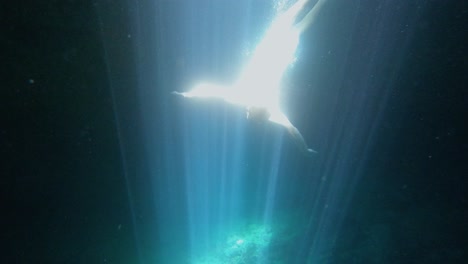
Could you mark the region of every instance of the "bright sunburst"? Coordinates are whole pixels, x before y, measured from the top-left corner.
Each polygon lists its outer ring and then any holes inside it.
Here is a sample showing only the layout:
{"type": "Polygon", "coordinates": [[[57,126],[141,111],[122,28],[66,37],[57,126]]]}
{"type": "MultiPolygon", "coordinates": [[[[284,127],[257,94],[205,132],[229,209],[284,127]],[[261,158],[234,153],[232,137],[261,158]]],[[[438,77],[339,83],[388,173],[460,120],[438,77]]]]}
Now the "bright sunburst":
{"type": "Polygon", "coordinates": [[[295,54],[299,41],[300,34],[308,27],[312,24],[318,11],[326,0],[319,0],[314,6],[303,18],[298,21],[298,16],[309,0],[299,0],[284,12],[280,12],[274,20],[255,50],[251,58],[242,70],[239,78],[233,85],[225,86],[208,83],[201,83],[195,86],[190,91],[181,93],[173,92],[188,98],[198,97],[203,98],[217,98],[222,99],[232,104],[241,106],[246,108],[249,116],[266,118],[267,120],[284,126],[302,151],[307,154],[316,152],[308,148],[300,132],[291,123],[280,107],[280,84],[284,73],[290,64],[294,62],[295,58],[295,54]],[[259,111],[259,110],[268,114],[261,114],[249,113],[252,111],[259,111]]]}

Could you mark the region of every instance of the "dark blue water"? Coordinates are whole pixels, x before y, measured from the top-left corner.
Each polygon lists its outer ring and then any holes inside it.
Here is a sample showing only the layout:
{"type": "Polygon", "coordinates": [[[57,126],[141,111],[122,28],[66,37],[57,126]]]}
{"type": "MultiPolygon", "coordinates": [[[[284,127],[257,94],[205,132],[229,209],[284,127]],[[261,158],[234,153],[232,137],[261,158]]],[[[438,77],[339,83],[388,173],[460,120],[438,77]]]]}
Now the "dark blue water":
{"type": "MultiPolygon", "coordinates": [[[[5,263],[230,263],[234,264],[257,263],[461,263],[466,257],[466,180],[466,92],[464,26],[467,21],[466,6],[460,3],[421,1],[359,1],[329,0],[320,11],[314,24],[301,35],[295,60],[284,74],[281,84],[282,109],[317,155],[309,157],[300,152],[284,128],[276,124],[245,119],[245,109],[214,100],[188,99],[172,95],[171,91],[187,91],[196,81],[207,80],[223,84],[234,83],[276,14],[274,1],[202,1],[105,1],[89,2],[67,1],[45,5],[34,2],[10,3],[2,19],[5,29],[2,44],[5,51],[1,93],[2,125],[0,129],[2,160],[4,237],[8,244],[0,259],[5,263]]],[[[305,13],[314,5],[306,4],[305,13]]]]}

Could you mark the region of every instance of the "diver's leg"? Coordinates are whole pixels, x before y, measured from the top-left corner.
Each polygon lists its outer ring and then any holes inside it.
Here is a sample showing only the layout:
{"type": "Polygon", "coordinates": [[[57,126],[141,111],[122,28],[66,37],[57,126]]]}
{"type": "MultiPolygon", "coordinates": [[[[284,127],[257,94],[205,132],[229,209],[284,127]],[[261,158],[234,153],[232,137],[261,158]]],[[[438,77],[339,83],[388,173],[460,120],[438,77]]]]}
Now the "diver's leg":
{"type": "Polygon", "coordinates": [[[309,148],[308,147],[303,137],[297,128],[292,125],[288,126],[287,125],[287,130],[290,135],[293,139],[295,143],[300,149],[304,154],[309,155],[317,153],[316,151],[309,148]]]}
{"type": "Polygon", "coordinates": [[[324,4],[327,0],[318,0],[317,2],[311,10],[305,15],[303,19],[296,24],[296,28],[298,29],[300,34],[304,32],[308,27],[314,23],[317,15],[321,9],[324,4]]]}

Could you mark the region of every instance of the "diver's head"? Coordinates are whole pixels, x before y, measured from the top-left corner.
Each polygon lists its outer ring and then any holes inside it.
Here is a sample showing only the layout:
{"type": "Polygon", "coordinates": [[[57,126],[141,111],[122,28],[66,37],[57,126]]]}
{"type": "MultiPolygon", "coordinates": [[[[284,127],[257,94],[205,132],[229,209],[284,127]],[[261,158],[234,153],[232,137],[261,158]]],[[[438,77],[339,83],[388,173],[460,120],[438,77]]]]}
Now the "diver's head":
{"type": "Polygon", "coordinates": [[[260,122],[269,120],[269,119],[271,115],[269,111],[266,107],[253,106],[249,106],[248,108],[247,106],[247,119],[260,122]]]}

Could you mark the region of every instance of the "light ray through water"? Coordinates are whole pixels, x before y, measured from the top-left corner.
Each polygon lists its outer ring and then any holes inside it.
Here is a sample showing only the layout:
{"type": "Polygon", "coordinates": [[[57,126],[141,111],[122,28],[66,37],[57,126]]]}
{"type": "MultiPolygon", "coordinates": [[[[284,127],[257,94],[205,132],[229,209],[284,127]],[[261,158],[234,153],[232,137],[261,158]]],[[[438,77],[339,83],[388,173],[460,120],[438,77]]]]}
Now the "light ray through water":
{"type": "MultiPolygon", "coordinates": [[[[292,0],[280,4],[274,24],[282,17],[289,22],[278,29],[292,29],[288,33],[291,38],[275,37],[273,29],[267,30],[244,67],[237,72],[238,61],[225,60],[240,55],[244,41],[255,39],[256,32],[248,36],[245,31],[255,32],[252,16],[266,21],[264,1],[151,1],[143,3],[139,14],[129,15],[139,21],[137,28],[146,29],[127,32],[118,16],[104,20],[106,59],[114,107],[120,135],[124,170],[130,172],[125,178],[127,185],[138,252],[142,263],[323,263],[340,255],[341,248],[335,249],[337,239],[349,236],[343,229],[351,229],[343,219],[363,164],[368,156],[369,143],[375,135],[368,127],[376,128],[378,124],[372,124],[376,109],[385,109],[385,102],[374,98],[381,97],[382,85],[392,87],[398,72],[398,66],[389,66],[387,59],[394,54],[388,47],[402,48],[399,28],[401,21],[395,17],[408,15],[389,2],[379,9],[372,8],[383,3],[359,5],[360,1],[338,1],[335,7],[319,12],[325,1],[301,1],[292,5],[302,11],[285,8],[292,0]],[[240,106],[253,119],[265,121],[273,116],[280,116],[276,123],[290,125],[289,117],[278,115],[284,111],[317,143],[320,153],[312,158],[303,157],[289,148],[290,138],[283,137],[283,127],[269,124],[247,124],[245,114],[230,105],[240,106]],[[137,130],[125,104],[135,104],[127,95],[137,86],[145,126],[144,140],[151,177],[149,190],[138,187],[149,184],[142,179],[134,149],[128,149],[138,141],[128,140],[130,133],[137,130]],[[231,85],[208,84],[181,94],[187,97],[217,97],[233,104],[207,103],[203,100],[182,100],[169,94],[171,90],[183,90],[191,80],[208,73],[221,80],[235,71],[231,85]],[[284,76],[295,82],[291,86],[304,87],[291,106],[287,97],[298,91],[294,89],[280,95],[281,82],[290,83],[284,76]],[[288,67],[295,62],[297,47],[302,47],[298,67],[286,74],[288,67]],[[142,78],[141,82],[131,83],[133,64],[142,78]],[[127,54],[132,43],[137,51],[137,59],[132,61],[133,53],[127,54]],[[317,17],[321,18],[307,34],[302,34],[317,17]],[[154,204],[146,205],[147,195],[154,195],[154,204]],[[288,18],[287,12],[297,14],[295,19],[288,18]],[[364,16],[376,12],[377,19],[364,16]],[[267,39],[278,40],[272,45],[267,39]],[[317,129],[306,127],[313,124],[317,129]],[[389,39],[395,42],[388,46],[389,39]]],[[[126,10],[104,1],[114,12],[100,12],[108,17],[126,10]]],[[[299,132],[291,129],[286,131],[303,143],[299,132]]]]}
{"type": "MultiPolygon", "coordinates": [[[[190,258],[193,263],[256,263],[268,263],[270,257],[267,250],[272,238],[273,226],[278,225],[275,219],[278,195],[279,176],[284,169],[281,164],[282,150],[281,134],[269,139],[268,155],[262,157],[261,168],[249,169],[248,164],[251,154],[246,153],[244,126],[239,122],[233,122],[219,126],[214,121],[226,118],[233,118],[231,112],[221,117],[211,112],[209,121],[195,113],[187,113],[188,126],[184,130],[184,170],[190,246],[190,258]],[[224,131],[223,138],[233,138],[235,142],[212,143],[219,136],[213,136],[206,131],[224,131]],[[237,130],[234,134],[231,129],[237,130]]],[[[298,129],[293,126],[281,108],[280,88],[284,73],[294,61],[301,34],[312,24],[325,0],[320,0],[304,16],[300,17],[308,0],[299,0],[286,10],[278,9],[278,14],[234,83],[228,86],[205,82],[195,85],[191,91],[172,93],[188,98],[210,98],[221,99],[233,105],[245,108],[250,119],[265,119],[284,126],[298,145],[307,155],[315,152],[308,148],[298,129]]]]}

